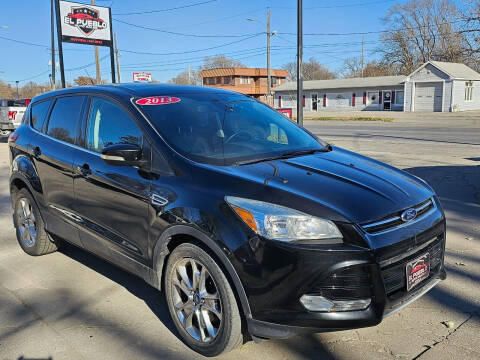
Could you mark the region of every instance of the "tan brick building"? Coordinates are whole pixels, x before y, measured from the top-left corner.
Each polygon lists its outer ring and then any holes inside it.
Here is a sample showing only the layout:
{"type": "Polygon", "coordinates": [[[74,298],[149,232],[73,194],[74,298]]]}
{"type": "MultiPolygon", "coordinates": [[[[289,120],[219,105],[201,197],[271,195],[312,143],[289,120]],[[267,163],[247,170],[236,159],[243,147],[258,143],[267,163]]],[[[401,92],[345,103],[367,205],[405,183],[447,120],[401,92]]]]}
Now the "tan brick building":
{"type": "MultiPolygon", "coordinates": [[[[266,102],[267,86],[267,68],[217,68],[215,69],[203,70],[200,74],[204,86],[214,87],[237,92],[250,96],[262,101],[266,102]]],[[[271,69],[271,77],[272,89],[286,82],[286,79],[289,75],[288,71],[276,69],[271,69]]]]}

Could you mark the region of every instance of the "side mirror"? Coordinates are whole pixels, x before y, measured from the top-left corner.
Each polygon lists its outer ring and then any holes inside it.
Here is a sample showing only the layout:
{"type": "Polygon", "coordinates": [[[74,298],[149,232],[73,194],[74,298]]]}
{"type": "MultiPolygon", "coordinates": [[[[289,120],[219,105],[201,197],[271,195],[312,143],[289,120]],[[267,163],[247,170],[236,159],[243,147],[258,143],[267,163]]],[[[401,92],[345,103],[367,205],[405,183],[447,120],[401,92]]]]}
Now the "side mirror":
{"type": "Polygon", "coordinates": [[[107,163],[112,165],[125,166],[131,166],[140,165],[144,163],[142,159],[142,150],[140,146],[132,144],[114,144],[104,148],[101,154],[101,158],[107,163]]]}

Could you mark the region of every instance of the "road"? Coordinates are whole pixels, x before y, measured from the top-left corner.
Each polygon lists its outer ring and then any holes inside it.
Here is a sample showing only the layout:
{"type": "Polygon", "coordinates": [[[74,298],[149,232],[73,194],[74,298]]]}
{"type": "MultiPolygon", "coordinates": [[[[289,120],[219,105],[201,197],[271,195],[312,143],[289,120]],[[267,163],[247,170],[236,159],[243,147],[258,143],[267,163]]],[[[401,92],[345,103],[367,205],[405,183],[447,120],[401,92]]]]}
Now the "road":
{"type": "MultiPolygon", "coordinates": [[[[300,336],[285,340],[272,340],[260,344],[248,343],[220,359],[327,359],[480,359],[480,345],[478,341],[480,325],[480,114],[464,114],[458,114],[435,121],[432,116],[402,116],[393,123],[361,122],[305,122],[309,129],[332,143],[397,166],[425,179],[435,188],[446,211],[448,225],[446,263],[449,278],[421,299],[372,328],[323,334],[300,336]],[[453,327],[444,326],[445,321],[453,321],[453,327]]],[[[68,359],[179,359],[202,358],[184,346],[177,337],[160,293],[134,277],[91,255],[72,247],[47,256],[34,258],[22,253],[16,241],[12,225],[8,189],[7,145],[0,142],[0,359],[37,358],[68,359]]]]}

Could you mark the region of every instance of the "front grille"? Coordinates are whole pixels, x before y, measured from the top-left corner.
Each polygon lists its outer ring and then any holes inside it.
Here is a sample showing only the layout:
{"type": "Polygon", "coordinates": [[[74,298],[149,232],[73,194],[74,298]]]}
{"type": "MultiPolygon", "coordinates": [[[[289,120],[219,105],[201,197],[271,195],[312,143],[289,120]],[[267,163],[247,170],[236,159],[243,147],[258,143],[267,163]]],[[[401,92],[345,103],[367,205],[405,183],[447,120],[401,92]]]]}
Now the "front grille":
{"type": "Polygon", "coordinates": [[[309,293],[323,296],[332,300],[348,300],[362,298],[368,298],[372,296],[373,285],[372,280],[372,272],[375,265],[359,265],[341,269],[314,285],[314,287],[310,289],[309,293]]]}
{"type": "MultiPolygon", "coordinates": [[[[402,220],[401,215],[405,209],[377,220],[371,222],[365,223],[360,225],[365,232],[373,234],[378,233],[384,231],[391,230],[395,228],[409,223],[402,220]]],[[[430,211],[435,208],[435,203],[433,199],[429,199],[413,207],[416,210],[417,214],[413,221],[417,220],[430,211]]]]}
{"type": "MultiPolygon", "coordinates": [[[[440,270],[442,262],[444,249],[444,234],[436,238],[429,246],[420,248],[417,252],[411,253],[395,262],[387,265],[381,268],[382,277],[386,293],[389,298],[397,298],[403,295],[406,290],[406,267],[407,263],[427,252],[430,254],[430,274],[429,279],[437,274],[440,270]]],[[[429,281],[426,278],[424,282],[429,281]]]]}

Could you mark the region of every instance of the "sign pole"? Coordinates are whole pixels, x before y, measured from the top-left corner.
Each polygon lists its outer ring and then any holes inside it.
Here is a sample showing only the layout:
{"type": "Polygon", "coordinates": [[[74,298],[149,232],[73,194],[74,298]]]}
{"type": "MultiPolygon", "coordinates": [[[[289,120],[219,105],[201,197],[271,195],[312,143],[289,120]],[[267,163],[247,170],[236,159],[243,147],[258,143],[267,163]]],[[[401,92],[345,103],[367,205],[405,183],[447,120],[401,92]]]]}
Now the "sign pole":
{"type": "Polygon", "coordinates": [[[55,4],[54,0],[51,0],[51,60],[52,64],[51,77],[51,84],[52,90],[55,90],[56,86],[56,79],[55,75],[56,70],[55,49],[55,19],[54,21],[55,13],[55,4]]]}
{"type": "Polygon", "coordinates": [[[115,65],[114,52],[113,43],[114,43],[113,39],[113,34],[112,23],[113,23],[112,19],[111,8],[108,8],[110,21],[110,40],[111,38],[110,45],[110,55],[111,69],[112,79],[112,83],[116,83],[115,72],[115,65]]]}
{"type": "Polygon", "coordinates": [[[63,54],[62,37],[61,28],[61,24],[60,7],[59,0],[55,0],[56,10],[56,18],[57,34],[58,46],[59,54],[60,68],[61,82],[62,88],[66,88],[65,80],[64,65],[63,54]]]}
{"type": "Polygon", "coordinates": [[[303,70],[303,63],[302,65],[303,57],[303,4],[302,0],[297,0],[297,123],[301,126],[303,126],[303,76],[302,72],[303,70]]]}

